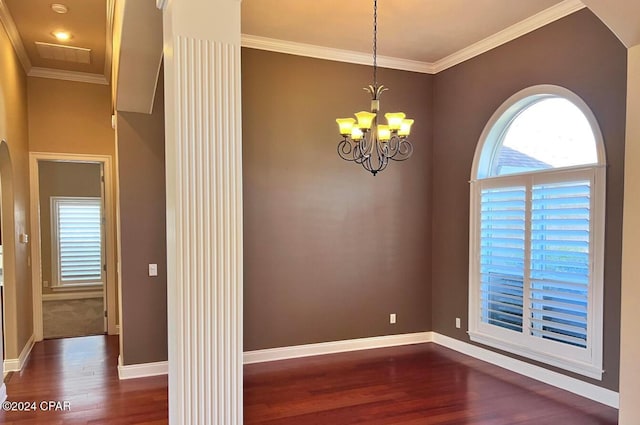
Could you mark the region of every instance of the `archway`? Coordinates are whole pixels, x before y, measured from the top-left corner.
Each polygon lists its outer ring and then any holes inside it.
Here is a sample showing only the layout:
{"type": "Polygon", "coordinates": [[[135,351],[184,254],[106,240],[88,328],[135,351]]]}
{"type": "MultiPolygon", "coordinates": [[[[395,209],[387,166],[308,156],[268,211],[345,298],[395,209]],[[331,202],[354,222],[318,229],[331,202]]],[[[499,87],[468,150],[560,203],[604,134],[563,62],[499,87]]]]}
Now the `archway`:
{"type": "MultiPolygon", "coordinates": [[[[18,358],[17,314],[18,310],[16,276],[16,248],[14,206],[13,172],[9,148],[6,140],[2,139],[0,143],[0,193],[1,229],[3,253],[3,301],[2,310],[4,355],[3,360],[18,358]]],[[[4,128],[0,127],[0,131],[4,128]]]]}

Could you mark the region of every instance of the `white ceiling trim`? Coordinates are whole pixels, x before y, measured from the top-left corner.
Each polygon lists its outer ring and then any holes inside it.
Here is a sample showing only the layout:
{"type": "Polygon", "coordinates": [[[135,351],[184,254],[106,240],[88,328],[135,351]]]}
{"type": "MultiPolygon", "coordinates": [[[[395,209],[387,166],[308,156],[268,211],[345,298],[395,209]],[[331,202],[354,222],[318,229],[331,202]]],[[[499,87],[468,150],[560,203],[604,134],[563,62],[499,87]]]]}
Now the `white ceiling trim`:
{"type": "MultiPolygon", "coordinates": [[[[435,74],[479,55],[558,20],[586,7],[580,0],[565,0],[560,3],[509,27],[497,33],[433,63],[383,56],[378,56],[378,66],[387,68],[410,71],[428,74],[435,74]]],[[[372,57],[370,53],[352,51],[275,39],[246,34],[242,34],[242,46],[244,47],[327,60],[366,65],[372,65],[372,57]]]]}
{"type": "MultiPolygon", "coordinates": [[[[301,43],[275,39],[245,34],[242,34],[241,44],[244,47],[275,52],[342,62],[365,65],[372,65],[372,54],[301,43]]],[[[434,70],[433,64],[417,61],[378,55],[377,62],[379,67],[410,71],[422,73],[433,74],[434,70]]]]}
{"type": "Polygon", "coordinates": [[[31,63],[26,52],[25,48],[14,21],[8,9],[3,0],[0,0],[0,21],[4,26],[9,38],[20,61],[24,69],[25,73],[29,73],[32,67],[31,63]]]}
{"type": "Polygon", "coordinates": [[[38,67],[32,67],[27,74],[30,77],[37,77],[55,79],[70,81],[87,83],[104,85],[108,85],[109,81],[101,74],[88,73],[55,69],[38,67]]]}
{"type": "Polygon", "coordinates": [[[440,72],[463,62],[520,37],[558,20],[586,7],[580,0],[566,0],[559,3],[501,31],[448,56],[433,63],[436,73],[440,72]]]}

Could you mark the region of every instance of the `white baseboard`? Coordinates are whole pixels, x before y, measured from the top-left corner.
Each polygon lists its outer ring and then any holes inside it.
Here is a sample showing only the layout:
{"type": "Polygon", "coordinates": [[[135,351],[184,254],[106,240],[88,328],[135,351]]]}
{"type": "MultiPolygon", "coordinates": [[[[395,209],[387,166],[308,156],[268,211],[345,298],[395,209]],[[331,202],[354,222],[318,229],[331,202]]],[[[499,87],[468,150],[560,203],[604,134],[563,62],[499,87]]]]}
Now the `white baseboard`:
{"type": "Polygon", "coordinates": [[[243,352],[243,363],[248,364],[288,359],[344,352],[404,345],[431,342],[432,338],[432,332],[423,332],[419,333],[403,334],[328,342],[259,350],[243,352]]]}
{"type": "Polygon", "coordinates": [[[7,400],[7,395],[6,386],[3,381],[3,383],[0,384],[0,403],[2,403],[7,400]]]}
{"type": "Polygon", "coordinates": [[[606,405],[615,408],[619,408],[619,393],[559,373],[512,358],[474,345],[433,332],[433,342],[461,353],[545,383],[606,405]]]}
{"type": "Polygon", "coordinates": [[[4,372],[16,372],[22,370],[30,354],[35,342],[33,334],[31,336],[25,345],[19,356],[19,358],[15,359],[5,359],[3,363],[3,368],[4,372]]]}
{"type": "MultiPolygon", "coordinates": [[[[432,332],[421,332],[423,333],[404,334],[339,341],[260,350],[245,352],[243,356],[244,364],[264,362],[335,353],[412,344],[430,342],[432,338],[432,332]]],[[[168,374],[168,361],[129,365],[123,365],[120,356],[118,362],[118,372],[120,380],[168,374]]]]}
{"type": "MultiPolygon", "coordinates": [[[[422,332],[418,333],[394,335],[319,343],[243,352],[243,364],[249,364],[353,351],[432,342],[466,355],[486,362],[595,401],[614,408],[619,408],[619,393],[519,360],[434,332],[422,332]]],[[[120,357],[118,371],[120,379],[129,379],[168,374],[168,362],[160,362],[122,366],[120,357]]]]}
{"type": "Polygon", "coordinates": [[[119,379],[122,380],[140,378],[162,375],[166,375],[168,372],[168,362],[166,361],[128,365],[122,365],[121,359],[119,356],[118,363],[118,371],[119,379]]]}

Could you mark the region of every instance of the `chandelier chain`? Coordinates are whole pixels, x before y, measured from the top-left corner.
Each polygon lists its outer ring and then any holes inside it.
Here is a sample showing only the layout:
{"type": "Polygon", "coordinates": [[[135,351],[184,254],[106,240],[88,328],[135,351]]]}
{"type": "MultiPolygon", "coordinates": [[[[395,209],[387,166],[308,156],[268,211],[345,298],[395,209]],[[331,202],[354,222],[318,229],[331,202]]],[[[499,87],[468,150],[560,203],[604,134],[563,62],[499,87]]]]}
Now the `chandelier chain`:
{"type": "Polygon", "coordinates": [[[373,37],[373,79],[374,87],[377,88],[377,0],[374,0],[374,14],[373,37]]]}

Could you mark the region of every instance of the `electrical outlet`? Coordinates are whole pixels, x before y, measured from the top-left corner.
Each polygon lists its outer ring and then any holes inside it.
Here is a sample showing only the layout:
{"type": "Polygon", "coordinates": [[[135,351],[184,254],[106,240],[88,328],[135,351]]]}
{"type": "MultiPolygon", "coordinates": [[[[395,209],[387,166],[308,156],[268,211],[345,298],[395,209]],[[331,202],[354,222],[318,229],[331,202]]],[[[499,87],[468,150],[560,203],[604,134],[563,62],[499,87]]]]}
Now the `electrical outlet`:
{"type": "Polygon", "coordinates": [[[148,275],[152,277],[154,276],[158,276],[158,273],[157,264],[149,264],[149,266],[148,275]]]}
{"type": "Polygon", "coordinates": [[[397,314],[393,313],[389,315],[389,323],[391,324],[395,324],[396,322],[396,315],[397,314]]]}
{"type": "Polygon", "coordinates": [[[461,320],[460,318],[456,318],[455,321],[456,328],[460,329],[461,327],[461,320]]]}

